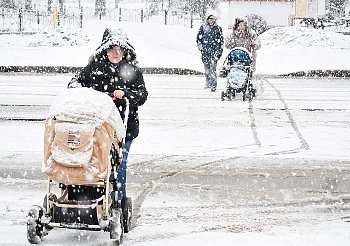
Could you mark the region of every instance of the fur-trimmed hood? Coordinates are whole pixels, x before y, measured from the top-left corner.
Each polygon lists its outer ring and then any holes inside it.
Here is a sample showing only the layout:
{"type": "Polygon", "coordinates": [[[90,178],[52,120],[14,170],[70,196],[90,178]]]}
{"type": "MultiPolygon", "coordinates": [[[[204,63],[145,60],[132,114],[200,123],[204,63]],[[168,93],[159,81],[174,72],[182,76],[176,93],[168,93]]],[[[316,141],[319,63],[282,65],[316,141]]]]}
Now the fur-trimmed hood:
{"type": "Polygon", "coordinates": [[[121,47],[125,49],[124,59],[129,62],[135,64],[137,63],[136,57],[136,53],[134,48],[130,43],[127,35],[124,31],[123,29],[119,28],[114,29],[108,28],[106,28],[103,34],[102,42],[101,44],[96,50],[94,55],[96,56],[100,55],[104,55],[106,54],[106,50],[112,46],[116,45],[121,47]]]}

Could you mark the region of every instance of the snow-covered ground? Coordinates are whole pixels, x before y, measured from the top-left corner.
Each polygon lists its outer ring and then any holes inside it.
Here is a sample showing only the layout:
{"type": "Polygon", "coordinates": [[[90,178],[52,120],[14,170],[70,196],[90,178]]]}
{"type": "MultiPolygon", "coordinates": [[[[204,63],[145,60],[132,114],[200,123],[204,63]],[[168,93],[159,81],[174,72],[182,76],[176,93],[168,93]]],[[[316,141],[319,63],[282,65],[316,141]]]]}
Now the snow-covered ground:
{"type": "MultiPolygon", "coordinates": [[[[129,167],[129,195],[134,199],[135,226],[125,237],[125,245],[270,245],[294,245],[303,246],[350,245],[350,224],[341,219],[349,214],[349,109],[349,80],[323,79],[260,79],[255,81],[259,89],[257,99],[250,103],[241,101],[240,97],[231,102],[221,102],[219,92],[225,88],[225,80],[220,78],[217,92],[213,93],[203,89],[203,76],[164,76],[146,75],[146,84],[150,94],[149,100],[140,108],[141,134],[132,146],[129,167]]],[[[191,29],[178,26],[166,26],[155,23],[116,23],[97,21],[87,23],[82,30],[66,30],[33,35],[0,35],[0,65],[49,65],[84,66],[88,58],[101,41],[104,28],[111,25],[124,27],[136,49],[141,67],[166,67],[187,68],[203,71],[200,56],[195,44],[197,28],[191,29]]],[[[3,177],[0,181],[0,245],[26,245],[25,216],[29,206],[41,203],[46,189],[45,177],[41,173],[43,123],[39,122],[0,121],[0,169],[3,177]]],[[[350,69],[350,37],[319,30],[291,27],[273,29],[260,36],[262,47],[258,52],[257,74],[277,74],[314,69],[350,69]]],[[[0,91],[1,117],[43,118],[55,95],[64,90],[71,75],[11,75],[0,75],[0,91]]],[[[68,230],[53,230],[43,241],[44,245],[58,244],[67,245],[104,245],[108,241],[109,233],[68,230]]]]}
{"type": "MultiPolygon", "coordinates": [[[[129,35],[130,41],[136,49],[141,67],[164,67],[193,69],[199,71],[203,71],[200,55],[195,42],[198,26],[192,29],[180,26],[169,25],[165,26],[161,20],[142,23],[115,22],[105,21],[85,21],[83,29],[73,30],[62,28],[55,31],[50,29],[44,33],[29,35],[0,35],[0,42],[0,66],[16,66],[37,65],[84,66],[92,52],[97,48],[101,41],[103,32],[106,27],[122,27],[129,35]]],[[[350,35],[348,36],[329,31],[299,27],[280,27],[269,30],[261,35],[262,46],[258,53],[256,74],[269,74],[274,75],[316,69],[350,69],[349,61],[350,51],[350,35]]],[[[229,50],[225,49],[223,57],[218,64],[222,63],[229,50]]],[[[223,26],[225,36],[229,34],[228,28],[223,26]]]]}
{"type": "MultiPolygon", "coordinates": [[[[134,200],[134,228],[125,236],[124,245],[233,245],[310,245],[325,246],[332,243],[339,246],[348,245],[350,241],[349,225],[343,218],[349,215],[349,181],[350,176],[348,119],[349,113],[349,81],[330,79],[262,79],[256,81],[259,91],[257,99],[250,103],[242,101],[240,95],[233,101],[221,102],[219,92],[225,88],[225,81],[220,78],[218,92],[213,93],[203,89],[203,76],[167,76],[145,75],[150,97],[146,104],[140,108],[141,133],[132,146],[129,163],[129,180],[128,193],[134,200]]],[[[1,121],[0,166],[4,178],[0,178],[0,212],[2,220],[0,224],[0,240],[3,245],[26,245],[25,215],[31,205],[41,204],[46,190],[45,176],[41,173],[43,122],[1,121]]],[[[72,75],[43,76],[1,75],[0,80],[0,104],[5,105],[1,109],[1,117],[35,119],[45,117],[48,107],[57,94],[61,93],[72,75]],[[32,108],[24,105],[37,105],[32,108]]],[[[58,244],[67,245],[103,245],[108,242],[109,234],[105,232],[91,232],[61,229],[54,229],[43,241],[44,245],[58,244]]]]}

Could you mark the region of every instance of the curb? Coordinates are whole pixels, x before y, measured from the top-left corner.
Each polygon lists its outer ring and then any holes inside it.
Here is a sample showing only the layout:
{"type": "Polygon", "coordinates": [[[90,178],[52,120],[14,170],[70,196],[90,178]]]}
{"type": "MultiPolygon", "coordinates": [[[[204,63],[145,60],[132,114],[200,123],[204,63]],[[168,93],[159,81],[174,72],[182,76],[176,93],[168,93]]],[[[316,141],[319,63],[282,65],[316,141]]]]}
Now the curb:
{"type": "Polygon", "coordinates": [[[302,71],[285,74],[279,75],[279,77],[325,77],[344,78],[349,78],[350,76],[350,70],[312,70],[308,71],[302,71]]]}
{"type": "MultiPolygon", "coordinates": [[[[277,75],[261,74],[254,74],[253,76],[257,78],[291,78],[296,77],[315,78],[319,77],[340,78],[350,78],[350,70],[311,70],[309,71],[301,71],[284,74],[277,75]]],[[[0,73],[16,72],[21,73],[72,73],[74,74],[79,72],[83,67],[61,66],[0,66],[0,73]]],[[[203,72],[198,71],[190,69],[178,68],[152,67],[143,67],[142,70],[144,74],[149,74],[172,75],[203,75],[203,72]]]]}
{"type": "MultiPolygon", "coordinates": [[[[79,67],[57,66],[0,66],[0,72],[2,73],[13,72],[17,72],[22,73],[20,72],[35,73],[77,73],[84,67],[79,67]]],[[[171,68],[151,67],[143,67],[145,68],[141,68],[144,74],[158,74],[181,75],[203,75],[203,73],[195,70],[190,69],[176,68],[171,68]]]]}

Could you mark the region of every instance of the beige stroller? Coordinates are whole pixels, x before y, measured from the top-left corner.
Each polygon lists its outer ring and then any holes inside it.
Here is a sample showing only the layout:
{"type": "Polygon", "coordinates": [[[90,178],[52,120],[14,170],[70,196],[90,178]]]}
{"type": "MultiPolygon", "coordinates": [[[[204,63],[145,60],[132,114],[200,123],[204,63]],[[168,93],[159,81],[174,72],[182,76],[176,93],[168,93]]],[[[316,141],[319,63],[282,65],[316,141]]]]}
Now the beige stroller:
{"type": "MultiPolygon", "coordinates": [[[[50,113],[45,122],[43,171],[48,177],[48,184],[47,193],[44,199],[43,207],[34,205],[29,211],[27,218],[27,238],[30,243],[40,243],[43,237],[53,228],[66,228],[88,230],[102,230],[110,232],[110,238],[117,245],[121,243],[123,238],[123,233],[129,231],[132,208],[131,199],[129,198],[121,203],[117,201],[117,180],[113,177],[117,177],[116,171],[121,160],[127,119],[122,120],[110,96],[89,88],[68,89],[63,95],[57,97],[57,102],[50,107],[50,113]]],[[[125,112],[126,118],[129,113],[125,112]]],[[[127,100],[127,111],[129,107],[127,100]]]]}

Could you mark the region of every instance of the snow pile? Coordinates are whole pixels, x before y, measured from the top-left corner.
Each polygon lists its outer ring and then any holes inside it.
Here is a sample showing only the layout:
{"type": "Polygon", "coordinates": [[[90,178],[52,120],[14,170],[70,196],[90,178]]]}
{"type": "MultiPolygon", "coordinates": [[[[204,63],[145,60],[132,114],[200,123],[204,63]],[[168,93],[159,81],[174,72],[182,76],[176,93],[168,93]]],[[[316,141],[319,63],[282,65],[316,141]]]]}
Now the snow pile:
{"type": "Polygon", "coordinates": [[[350,37],[342,34],[324,30],[319,29],[315,29],[303,27],[294,27],[279,27],[273,28],[265,32],[259,36],[263,46],[282,46],[303,48],[312,47],[330,47],[335,48],[350,49],[350,37]]]}
{"type": "Polygon", "coordinates": [[[13,34],[8,35],[8,34],[1,35],[1,39],[0,46],[3,47],[12,47],[16,46],[27,47],[48,47],[53,46],[57,47],[68,46],[83,46],[91,41],[91,37],[87,34],[81,29],[77,28],[78,29],[74,29],[60,28],[62,29],[51,30],[47,31],[39,32],[35,34],[21,34],[17,35],[21,38],[16,38],[16,42],[13,42],[14,38],[13,34]]]}
{"type": "MultiPolygon", "coordinates": [[[[101,45],[103,33],[107,27],[122,28],[126,31],[131,43],[135,49],[140,67],[150,67],[183,68],[203,72],[203,66],[200,53],[195,42],[199,26],[192,28],[176,25],[165,25],[161,22],[134,23],[130,22],[115,22],[104,20],[99,21],[86,20],[82,29],[77,28],[73,30],[64,29],[33,35],[0,35],[0,54],[1,52],[0,66],[85,66],[91,54],[101,45]]],[[[311,70],[350,69],[348,61],[350,54],[350,36],[343,35],[335,32],[301,27],[277,27],[267,31],[259,36],[262,42],[262,46],[257,52],[257,68],[255,74],[272,75],[311,70]]],[[[224,48],[224,54],[218,62],[218,68],[223,64],[229,50],[224,48]]],[[[224,28],[224,32],[230,30],[224,28]]]]}

